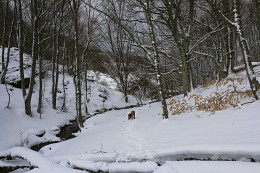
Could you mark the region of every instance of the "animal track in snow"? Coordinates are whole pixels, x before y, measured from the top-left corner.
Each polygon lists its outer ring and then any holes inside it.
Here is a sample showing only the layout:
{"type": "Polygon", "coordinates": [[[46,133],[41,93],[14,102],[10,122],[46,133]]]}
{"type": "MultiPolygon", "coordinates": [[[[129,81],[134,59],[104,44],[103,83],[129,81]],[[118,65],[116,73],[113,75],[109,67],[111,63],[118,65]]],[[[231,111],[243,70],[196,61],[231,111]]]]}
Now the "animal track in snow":
{"type": "Polygon", "coordinates": [[[125,132],[123,134],[125,135],[126,139],[126,140],[129,144],[129,150],[133,151],[138,150],[142,150],[143,146],[142,148],[144,134],[135,129],[135,123],[134,121],[130,121],[127,125],[125,129],[125,132]]]}

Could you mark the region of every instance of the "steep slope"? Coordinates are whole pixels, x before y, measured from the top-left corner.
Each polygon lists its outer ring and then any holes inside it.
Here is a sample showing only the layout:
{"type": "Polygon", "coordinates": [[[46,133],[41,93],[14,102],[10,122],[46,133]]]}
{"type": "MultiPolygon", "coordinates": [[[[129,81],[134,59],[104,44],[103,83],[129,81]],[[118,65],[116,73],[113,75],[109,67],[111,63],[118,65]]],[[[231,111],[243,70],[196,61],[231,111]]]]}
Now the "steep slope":
{"type": "MultiPolygon", "coordinates": [[[[65,74],[65,93],[63,93],[62,76],[60,73],[57,98],[57,110],[53,110],[51,107],[51,77],[50,66],[48,61],[45,62],[45,72],[43,82],[44,97],[43,98],[43,112],[40,120],[40,115],[36,112],[38,100],[38,77],[36,78],[32,103],[33,118],[27,116],[24,112],[24,102],[21,89],[17,88],[9,83],[13,84],[20,80],[19,69],[19,52],[17,48],[11,48],[10,62],[6,77],[7,87],[11,96],[10,108],[8,110],[6,107],[8,101],[8,97],[5,85],[0,83],[0,150],[9,148],[15,146],[21,146],[29,147],[39,143],[51,141],[57,141],[61,140],[55,135],[59,133],[60,127],[70,123],[69,121],[75,119],[75,93],[72,75],[65,74]],[[66,105],[67,111],[62,113],[61,109],[63,102],[64,95],[66,95],[66,105]]],[[[92,80],[88,80],[88,86],[90,87],[88,95],[88,105],[89,113],[93,114],[100,111],[114,108],[123,107],[136,104],[136,99],[130,96],[129,103],[124,102],[123,94],[120,92],[115,90],[116,86],[115,82],[107,75],[98,73],[98,72],[89,71],[89,76],[92,80]]],[[[30,79],[31,69],[31,59],[29,55],[24,54],[24,63],[25,77],[30,79]]],[[[0,56],[2,50],[0,47],[0,56]]],[[[2,70],[0,64],[0,73],[2,70]]]]}

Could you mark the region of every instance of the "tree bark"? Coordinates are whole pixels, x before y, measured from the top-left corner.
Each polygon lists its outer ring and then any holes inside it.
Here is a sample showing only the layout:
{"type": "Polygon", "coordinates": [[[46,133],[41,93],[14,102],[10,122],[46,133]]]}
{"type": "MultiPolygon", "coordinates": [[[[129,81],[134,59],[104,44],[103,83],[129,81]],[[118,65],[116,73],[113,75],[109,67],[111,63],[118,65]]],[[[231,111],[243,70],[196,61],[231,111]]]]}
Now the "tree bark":
{"type": "MultiPolygon", "coordinates": [[[[15,27],[14,29],[15,22],[16,18],[15,20],[16,13],[14,11],[13,15],[11,27],[11,29],[9,33],[8,42],[8,47],[6,61],[4,66],[4,70],[3,67],[3,61],[2,64],[2,68],[1,79],[1,83],[6,83],[5,79],[9,64],[10,56],[11,41],[13,34],[15,27]]],[[[2,49],[3,53],[4,51],[4,46],[2,49]]],[[[2,60],[4,59],[2,56],[2,60]]]]}
{"type": "MultiPolygon", "coordinates": [[[[52,46],[52,108],[55,109],[56,109],[56,99],[55,84],[56,86],[55,79],[55,73],[56,69],[55,71],[56,67],[55,65],[56,59],[55,61],[56,53],[56,35],[55,37],[56,31],[56,24],[55,24],[54,25],[54,30],[52,46]]],[[[54,24],[55,22],[54,20],[54,24]]]]}
{"type": "Polygon", "coordinates": [[[23,97],[25,100],[26,94],[26,92],[24,80],[24,65],[23,61],[24,45],[24,35],[23,20],[22,7],[21,0],[16,0],[18,1],[15,1],[17,9],[18,21],[17,19],[18,31],[18,39],[19,57],[19,65],[20,73],[21,85],[23,97]]]}
{"type": "Polygon", "coordinates": [[[260,0],[255,0],[256,10],[257,23],[258,31],[258,36],[259,34],[258,39],[260,36],[260,0]]]}
{"type": "Polygon", "coordinates": [[[259,82],[257,81],[255,73],[250,59],[250,53],[248,45],[246,40],[243,35],[241,24],[240,11],[239,7],[240,3],[240,0],[233,0],[234,10],[233,9],[234,15],[234,24],[237,34],[239,38],[239,43],[241,50],[245,66],[246,72],[253,95],[256,100],[260,99],[259,98],[257,94],[257,90],[259,89],[259,82]]]}
{"type": "Polygon", "coordinates": [[[150,4],[149,0],[146,0],[146,4],[142,4],[144,5],[145,14],[149,29],[149,34],[152,42],[153,52],[153,57],[156,74],[157,83],[158,91],[162,106],[163,112],[162,117],[163,115],[163,119],[168,119],[168,110],[165,95],[165,93],[162,81],[162,76],[160,68],[160,57],[159,55],[157,42],[154,29],[153,20],[151,11],[150,4]]]}
{"type": "MultiPolygon", "coordinates": [[[[114,24],[110,22],[112,21],[107,19],[106,22],[108,32],[106,40],[108,40],[109,49],[111,49],[111,53],[109,53],[111,61],[108,63],[107,67],[108,71],[112,77],[113,77],[119,86],[120,86],[123,93],[124,94],[125,102],[128,102],[128,91],[129,89],[128,78],[130,71],[130,59],[132,48],[131,43],[126,33],[120,23],[116,23],[114,24]]],[[[114,4],[113,0],[111,2],[111,6],[118,6],[118,9],[111,9],[110,13],[111,12],[117,14],[116,10],[120,11],[118,17],[121,18],[123,17],[125,13],[124,8],[122,2],[117,2],[120,4],[114,4]]]]}
{"type": "MultiPolygon", "coordinates": [[[[226,61],[227,63],[226,68],[227,74],[230,74],[234,72],[235,55],[234,36],[234,31],[233,29],[227,21],[226,22],[226,26],[225,30],[227,34],[226,33],[225,40],[227,61],[226,61]]],[[[230,20],[232,20],[232,10],[231,5],[232,7],[232,1],[230,0],[224,0],[222,1],[224,9],[224,10],[226,17],[230,20]]]]}
{"type": "Polygon", "coordinates": [[[62,78],[63,94],[63,101],[61,109],[61,111],[65,112],[67,111],[66,104],[66,93],[65,78],[65,59],[64,61],[66,54],[66,41],[64,40],[63,52],[62,59],[62,78]]]}
{"type": "Polygon", "coordinates": [[[75,84],[76,106],[77,118],[79,126],[81,129],[83,126],[82,107],[81,90],[81,62],[78,50],[79,38],[79,22],[80,24],[79,17],[79,13],[80,1],[78,0],[72,0],[72,6],[71,4],[73,14],[74,30],[74,46],[75,50],[74,55],[76,60],[76,64],[75,68],[76,68],[75,80],[75,84]]]}
{"type": "Polygon", "coordinates": [[[31,102],[33,91],[35,79],[36,67],[36,63],[38,56],[38,0],[32,0],[31,2],[32,8],[33,12],[32,10],[33,29],[33,35],[32,52],[32,60],[31,75],[29,89],[28,93],[25,100],[25,111],[27,115],[32,116],[31,106],[31,102]]]}
{"type": "MultiPolygon", "coordinates": [[[[6,1],[6,6],[3,5],[2,9],[4,13],[3,27],[2,40],[2,74],[4,69],[5,69],[5,57],[4,59],[5,50],[4,46],[5,44],[5,38],[7,23],[6,25],[7,21],[6,23],[7,19],[7,15],[9,6],[9,0],[6,1]]],[[[6,81],[2,81],[2,77],[1,79],[1,83],[3,83],[6,81]]]]}
{"type": "MultiPolygon", "coordinates": [[[[39,71],[39,88],[38,103],[37,111],[40,115],[40,119],[41,117],[41,115],[43,107],[42,103],[43,91],[43,66],[42,57],[41,55],[40,57],[38,53],[38,57],[39,71]]],[[[38,49],[40,53],[40,48],[38,45],[38,49]]],[[[38,42],[39,44],[39,40],[40,40],[38,36],[38,42]]]]}
{"type": "Polygon", "coordinates": [[[190,44],[191,34],[193,31],[195,8],[195,4],[194,0],[189,0],[189,8],[188,21],[187,26],[184,26],[183,21],[182,23],[183,18],[185,18],[182,14],[182,5],[181,7],[182,1],[177,1],[174,3],[168,0],[162,0],[165,9],[160,11],[161,12],[160,16],[166,26],[170,31],[175,41],[179,51],[179,53],[181,60],[181,71],[182,75],[183,91],[185,96],[187,96],[188,92],[190,92],[192,88],[192,77],[190,61],[190,44]]]}

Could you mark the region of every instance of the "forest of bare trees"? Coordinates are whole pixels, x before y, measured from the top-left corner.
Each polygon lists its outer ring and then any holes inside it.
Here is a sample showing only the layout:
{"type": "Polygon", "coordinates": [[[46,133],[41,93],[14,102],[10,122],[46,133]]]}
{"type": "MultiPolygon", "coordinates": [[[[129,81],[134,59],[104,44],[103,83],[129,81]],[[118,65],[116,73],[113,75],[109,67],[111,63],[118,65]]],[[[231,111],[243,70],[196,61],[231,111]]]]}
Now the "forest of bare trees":
{"type": "MultiPolygon", "coordinates": [[[[187,96],[192,89],[205,84],[213,80],[221,80],[229,74],[238,72],[245,69],[254,98],[258,100],[257,90],[259,89],[259,83],[256,78],[252,62],[260,62],[260,0],[254,0],[113,0],[0,0],[0,44],[8,50],[13,47],[19,47],[21,88],[24,99],[25,113],[30,116],[32,115],[31,103],[36,76],[39,76],[39,89],[37,113],[41,114],[42,110],[44,71],[47,69],[42,60],[47,61],[52,72],[52,109],[66,110],[65,100],[62,108],[57,107],[58,79],[68,73],[73,76],[75,89],[77,117],[80,126],[83,126],[83,117],[87,112],[87,105],[83,103],[86,84],[86,74],[89,69],[103,72],[108,74],[114,78],[119,88],[124,94],[125,102],[128,102],[128,95],[134,95],[141,99],[156,99],[162,102],[163,118],[168,118],[168,111],[166,99],[173,95],[180,94],[187,96]],[[23,53],[31,54],[32,62],[30,84],[26,90],[24,73],[23,53]],[[36,64],[39,68],[36,71],[36,64]]],[[[1,83],[5,83],[5,77],[10,57],[4,58],[4,49],[3,48],[1,63],[2,68],[1,83]]]]}

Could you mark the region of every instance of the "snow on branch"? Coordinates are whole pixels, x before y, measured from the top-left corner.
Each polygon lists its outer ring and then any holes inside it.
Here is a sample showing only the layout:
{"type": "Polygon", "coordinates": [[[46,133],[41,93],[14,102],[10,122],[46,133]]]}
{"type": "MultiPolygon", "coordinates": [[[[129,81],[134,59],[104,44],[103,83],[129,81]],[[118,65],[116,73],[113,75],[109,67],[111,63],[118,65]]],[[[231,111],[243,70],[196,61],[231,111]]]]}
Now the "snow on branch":
{"type": "Polygon", "coordinates": [[[206,34],[202,37],[192,46],[187,54],[191,54],[192,53],[194,48],[207,39],[211,34],[221,31],[221,30],[225,28],[223,27],[219,29],[218,30],[219,25],[220,27],[222,23],[220,23],[217,27],[213,29],[214,30],[206,34]]]}

